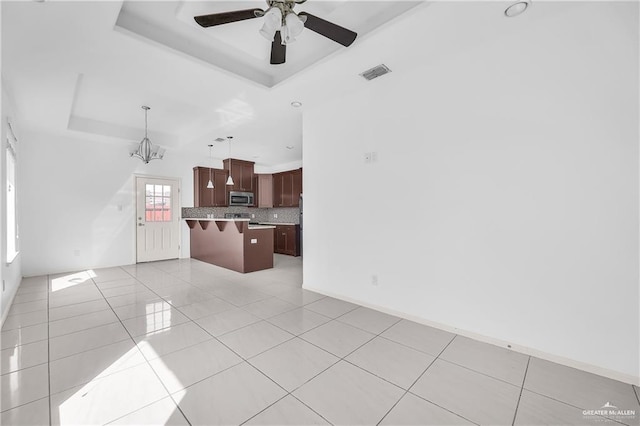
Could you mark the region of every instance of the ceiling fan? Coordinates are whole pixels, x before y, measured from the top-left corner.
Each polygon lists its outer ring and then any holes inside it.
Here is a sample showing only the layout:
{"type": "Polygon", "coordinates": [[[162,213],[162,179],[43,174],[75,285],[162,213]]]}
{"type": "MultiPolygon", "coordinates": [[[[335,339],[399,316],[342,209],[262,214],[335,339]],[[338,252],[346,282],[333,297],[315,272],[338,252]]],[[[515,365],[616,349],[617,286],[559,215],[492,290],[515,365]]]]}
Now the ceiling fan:
{"type": "Polygon", "coordinates": [[[292,10],[296,4],[303,3],[307,0],[266,0],[268,6],[267,11],[257,8],[197,16],[193,18],[202,27],[210,27],[264,16],[264,25],[259,32],[272,43],[270,64],[284,64],[286,57],[286,45],[292,43],[305,27],[338,43],[347,47],[351,45],[357,36],[357,33],[305,12],[296,13],[292,10]]]}

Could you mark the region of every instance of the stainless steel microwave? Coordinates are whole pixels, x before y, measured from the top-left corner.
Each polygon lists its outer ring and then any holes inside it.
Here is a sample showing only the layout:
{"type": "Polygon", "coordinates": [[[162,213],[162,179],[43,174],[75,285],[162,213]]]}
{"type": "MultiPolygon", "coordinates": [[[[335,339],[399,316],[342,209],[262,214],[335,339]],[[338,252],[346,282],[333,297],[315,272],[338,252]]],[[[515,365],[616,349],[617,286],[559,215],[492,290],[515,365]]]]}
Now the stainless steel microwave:
{"type": "Polygon", "coordinates": [[[249,192],[241,192],[231,191],[229,197],[229,206],[254,206],[254,194],[249,192]]]}

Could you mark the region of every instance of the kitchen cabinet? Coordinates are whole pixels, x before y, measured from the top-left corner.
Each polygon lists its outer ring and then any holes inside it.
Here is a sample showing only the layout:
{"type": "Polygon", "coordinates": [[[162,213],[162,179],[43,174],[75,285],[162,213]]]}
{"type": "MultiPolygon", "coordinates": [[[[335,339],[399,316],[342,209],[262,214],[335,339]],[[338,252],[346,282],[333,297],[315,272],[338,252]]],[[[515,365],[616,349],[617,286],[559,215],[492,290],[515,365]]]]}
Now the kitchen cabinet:
{"type": "Polygon", "coordinates": [[[282,207],[282,187],[283,183],[284,173],[277,173],[272,175],[272,193],[273,207],[282,207]]]}
{"type": "Polygon", "coordinates": [[[299,225],[275,225],[274,234],[274,253],[284,254],[294,256],[300,256],[300,230],[299,225]]]}
{"type": "Polygon", "coordinates": [[[302,169],[297,169],[273,174],[273,207],[299,207],[299,199],[302,192],[302,169]]]}
{"type": "Polygon", "coordinates": [[[228,205],[226,182],[227,176],[227,170],[218,169],[214,169],[203,167],[194,167],[194,207],[224,207],[228,205]],[[214,185],[214,189],[206,188],[210,177],[214,185]]]}
{"type": "Polygon", "coordinates": [[[273,176],[270,174],[257,174],[257,195],[256,195],[258,202],[256,207],[263,208],[271,208],[274,206],[273,195],[273,176]]]}
{"type": "Polygon", "coordinates": [[[302,168],[291,171],[292,177],[292,204],[295,208],[299,206],[299,200],[302,193],[302,168]]]}
{"type": "Polygon", "coordinates": [[[235,184],[227,189],[230,191],[254,192],[254,162],[244,161],[246,160],[230,159],[225,159],[223,163],[225,171],[231,170],[231,175],[235,184]]]}

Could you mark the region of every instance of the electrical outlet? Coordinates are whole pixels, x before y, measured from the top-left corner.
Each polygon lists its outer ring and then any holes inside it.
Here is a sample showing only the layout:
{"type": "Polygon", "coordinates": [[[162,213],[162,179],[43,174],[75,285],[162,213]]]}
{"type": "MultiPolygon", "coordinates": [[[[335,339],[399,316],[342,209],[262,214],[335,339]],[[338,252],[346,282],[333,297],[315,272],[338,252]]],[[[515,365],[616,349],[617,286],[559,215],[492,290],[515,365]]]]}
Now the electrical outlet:
{"type": "Polygon", "coordinates": [[[274,213],[273,216],[274,218],[278,218],[278,217],[277,213],[274,213]]]}
{"type": "Polygon", "coordinates": [[[251,218],[255,218],[255,214],[252,213],[251,216],[251,218]]]}
{"type": "Polygon", "coordinates": [[[364,155],[364,162],[367,163],[371,163],[372,161],[372,153],[370,152],[365,152],[364,155]]]}
{"type": "Polygon", "coordinates": [[[376,275],[372,275],[371,278],[371,285],[377,287],[379,284],[378,280],[378,276],[376,275]]]}

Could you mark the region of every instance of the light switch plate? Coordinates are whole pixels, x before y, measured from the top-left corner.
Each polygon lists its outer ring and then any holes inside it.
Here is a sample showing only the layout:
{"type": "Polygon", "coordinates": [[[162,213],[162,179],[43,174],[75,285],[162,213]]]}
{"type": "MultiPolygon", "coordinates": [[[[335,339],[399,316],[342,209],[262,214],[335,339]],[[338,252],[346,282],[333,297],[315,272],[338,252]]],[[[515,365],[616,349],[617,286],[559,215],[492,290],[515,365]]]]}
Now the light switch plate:
{"type": "Polygon", "coordinates": [[[257,244],[257,239],[253,238],[252,240],[251,238],[251,244],[257,244]]]}

